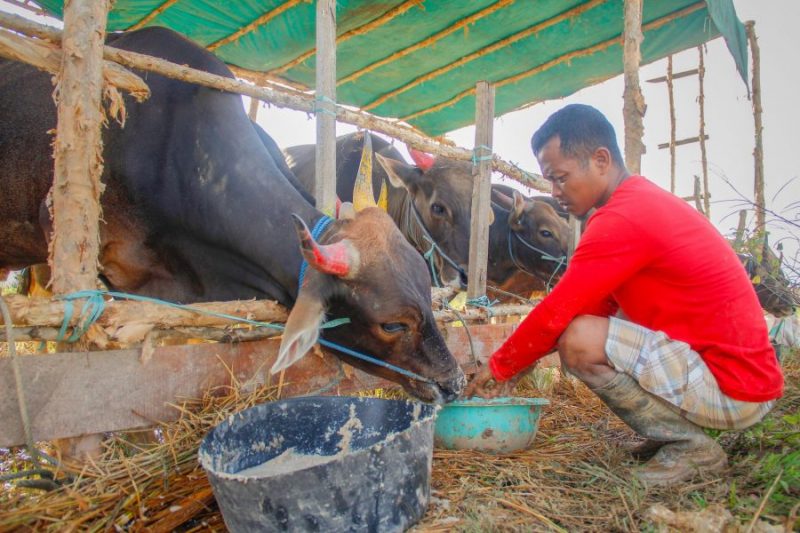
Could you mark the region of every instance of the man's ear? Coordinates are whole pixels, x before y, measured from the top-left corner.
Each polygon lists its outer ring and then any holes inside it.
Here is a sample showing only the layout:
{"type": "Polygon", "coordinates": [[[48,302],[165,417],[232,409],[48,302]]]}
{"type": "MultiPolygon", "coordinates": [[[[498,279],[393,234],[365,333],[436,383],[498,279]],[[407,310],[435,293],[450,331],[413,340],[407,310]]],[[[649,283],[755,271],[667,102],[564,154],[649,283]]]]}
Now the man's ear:
{"type": "Polygon", "coordinates": [[[612,159],[609,149],[602,146],[597,148],[592,155],[592,159],[599,170],[601,170],[603,173],[608,172],[612,164],[612,159]]]}

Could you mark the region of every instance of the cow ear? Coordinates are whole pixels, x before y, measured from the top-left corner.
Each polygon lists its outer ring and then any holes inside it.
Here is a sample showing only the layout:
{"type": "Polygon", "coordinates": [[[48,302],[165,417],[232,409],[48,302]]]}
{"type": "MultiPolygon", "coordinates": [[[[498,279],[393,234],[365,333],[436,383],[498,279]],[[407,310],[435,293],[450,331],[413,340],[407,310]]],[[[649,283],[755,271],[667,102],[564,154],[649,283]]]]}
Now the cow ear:
{"type": "Polygon", "coordinates": [[[523,195],[514,189],[513,194],[513,203],[512,216],[514,221],[520,220],[523,216],[525,211],[525,207],[526,201],[523,195]]]}
{"type": "Polygon", "coordinates": [[[386,157],[380,154],[376,154],[377,160],[385,170],[388,176],[390,184],[396,188],[406,188],[411,192],[419,185],[422,175],[415,167],[394,159],[386,157]]]}
{"type": "Polygon", "coordinates": [[[303,357],[314,345],[318,341],[320,324],[324,321],[325,311],[321,300],[311,289],[301,289],[299,296],[287,320],[277,359],[270,370],[271,374],[275,374],[289,367],[303,357]]]}

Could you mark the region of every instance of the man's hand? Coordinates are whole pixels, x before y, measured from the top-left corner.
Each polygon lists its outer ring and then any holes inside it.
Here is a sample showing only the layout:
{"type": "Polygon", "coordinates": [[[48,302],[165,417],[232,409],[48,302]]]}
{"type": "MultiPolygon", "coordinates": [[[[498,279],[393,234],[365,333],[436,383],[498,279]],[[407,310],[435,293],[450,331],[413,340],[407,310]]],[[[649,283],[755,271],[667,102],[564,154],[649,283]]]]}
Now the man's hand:
{"type": "Polygon", "coordinates": [[[487,399],[506,396],[510,396],[519,379],[523,374],[521,373],[506,381],[497,381],[494,377],[489,366],[482,366],[467,386],[464,393],[464,397],[469,398],[477,396],[487,399]]]}

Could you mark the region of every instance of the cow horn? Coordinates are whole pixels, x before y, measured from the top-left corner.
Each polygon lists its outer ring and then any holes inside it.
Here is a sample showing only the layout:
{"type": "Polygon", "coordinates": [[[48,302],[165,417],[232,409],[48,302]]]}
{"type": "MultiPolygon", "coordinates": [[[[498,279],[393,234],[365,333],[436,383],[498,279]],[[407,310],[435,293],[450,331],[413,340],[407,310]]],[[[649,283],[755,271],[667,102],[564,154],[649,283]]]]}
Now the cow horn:
{"type": "Polygon", "coordinates": [[[430,170],[434,164],[435,160],[435,157],[431,155],[413,148],[409,148],[409,153],[412,159],[418,167],[424,172],[430,170]]]}
{"type": "Polygon", "coordinates": [[[384,212],[388,212],[388,188],[385,179],[381,179],[381,187],[377,203],[378,207],[382,209],[384,212]]]}
{"type": "Polygon", "coordinates": [[[361,158],[354,186],[353,195],[353,203],[354,207],[357,212],[369,207],[376,207],[376,205],[372,183],[372,168],[373,156],[371,138],[369,131],[365,132],[361,158]]]}
{"type": "Polygon", "coordinates": [[[323,245],[316,242],[304,221],[297,214],[292,214],[293,219],[300,242],[301,253],[310,266],[323,273],[345,278],[354,275],[358,267],[358,259],[357,252],[346,239],[329,245],[323,245]]]}

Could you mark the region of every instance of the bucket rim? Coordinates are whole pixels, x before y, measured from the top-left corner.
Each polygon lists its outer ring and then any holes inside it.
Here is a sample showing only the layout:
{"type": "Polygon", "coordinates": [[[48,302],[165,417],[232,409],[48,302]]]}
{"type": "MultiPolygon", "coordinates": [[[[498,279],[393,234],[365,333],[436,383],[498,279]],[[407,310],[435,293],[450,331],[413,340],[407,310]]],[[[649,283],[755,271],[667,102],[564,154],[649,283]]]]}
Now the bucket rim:
{"type": "Polygon", "coordinates": [[[545,406],[550,404],[549,400],[545,398],[509,397],[501,397],[488,399],[476,397],[468,399],[459,399],[444,405],[443,408],[458,407],[491,407],[514,406],[545,406]]]}

